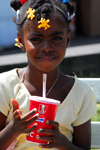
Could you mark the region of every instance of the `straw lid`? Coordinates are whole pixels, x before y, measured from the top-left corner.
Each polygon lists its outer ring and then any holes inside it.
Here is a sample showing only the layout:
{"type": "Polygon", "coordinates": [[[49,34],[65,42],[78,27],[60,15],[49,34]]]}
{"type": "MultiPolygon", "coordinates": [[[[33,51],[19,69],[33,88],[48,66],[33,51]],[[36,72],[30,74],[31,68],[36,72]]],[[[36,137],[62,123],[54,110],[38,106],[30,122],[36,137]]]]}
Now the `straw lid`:
{"type": "Polygon", "coordinates": [[[51,104],[60,105],[60,101],[48,98],[45,98],[37,96],[30,96],[29,99],[32,100],[45,103],[51,104]]]}

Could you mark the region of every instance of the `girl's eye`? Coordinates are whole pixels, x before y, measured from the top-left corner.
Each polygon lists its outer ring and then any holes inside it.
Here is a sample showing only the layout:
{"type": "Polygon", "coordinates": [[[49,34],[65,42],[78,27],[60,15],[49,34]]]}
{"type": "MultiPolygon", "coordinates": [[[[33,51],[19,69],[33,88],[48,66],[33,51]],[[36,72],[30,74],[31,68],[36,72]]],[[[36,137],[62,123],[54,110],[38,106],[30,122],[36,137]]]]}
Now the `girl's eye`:
{"type": "Polygon", "coordinates": [[[62,37],[58,37],[60,36],[52,38],[55,39],[53,40],[58,42],[62,40],[62,37]]]}
{"type": "Polygon", "coordinates": [[[32,38],[29,40],[32,41],[36,42],[40,41],[40,38],[36,37],[32,38]]]}

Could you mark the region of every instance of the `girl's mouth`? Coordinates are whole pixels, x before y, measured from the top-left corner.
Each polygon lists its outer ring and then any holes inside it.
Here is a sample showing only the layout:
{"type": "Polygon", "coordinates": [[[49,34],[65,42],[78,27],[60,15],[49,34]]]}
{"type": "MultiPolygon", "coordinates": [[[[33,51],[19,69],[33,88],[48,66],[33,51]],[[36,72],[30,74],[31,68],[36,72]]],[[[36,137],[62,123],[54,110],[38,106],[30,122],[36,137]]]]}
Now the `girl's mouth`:
{"type": "Polygon", "coordinates": [[[51,61],[55,59],[55,56],[54,58],[50,57],[40,57],[38,58],[42,61],[48,62],[51,61]]]}
{"type": "Polygon", "coordinates": [[[55,57],[38,57],[39,60],[40,58],[40,60],[45,62],[49,62],[55,59],[55,57]]]}

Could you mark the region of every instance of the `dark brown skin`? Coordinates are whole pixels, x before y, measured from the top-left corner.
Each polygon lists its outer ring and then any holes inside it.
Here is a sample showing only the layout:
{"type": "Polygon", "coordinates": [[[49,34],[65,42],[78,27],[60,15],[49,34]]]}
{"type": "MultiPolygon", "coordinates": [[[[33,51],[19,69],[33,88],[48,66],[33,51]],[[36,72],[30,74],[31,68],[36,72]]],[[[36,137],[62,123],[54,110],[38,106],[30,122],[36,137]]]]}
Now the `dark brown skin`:
{"type": "MultiPolygon", "coordinates": [[[[65,54],[66,49],[68,46],[70,41],[70,37],[66,29],[56,16],[54,16],[50,18],[50,25],[51,27],[45,31],[44,30],[43,28],[38,29],[38,27],[37,20],[31,21],[26,21],[23,28],[23,38],[18,32],[18,37],[21,47],[27,51],[28,62],[28,66],[26,70],[24,80],[23,82],[27,89],[30,93],[31,95],[35,95],[42,96],[42,79],[43,73],[47,73],[47,93],[50,88],[54,82],[56,78],[59,71],[58,70],[58,66],[63,59],[65,54]]],[[[91,126],[90,121],[90,120],[80,126],[74,127],[73,142],[71,143],[64,135],[60,133],[59,129],[59,125],[57,122],[53,121],[46,122],[50,125],[52,125],[53,129],[45,129],[37,131],[51,136],[48,137],[42,136],[38,137],[36,137],[44,141],[48,141],[50,143],[48,144],[40,144],[40,147],[45,148],[57,148],[60,150],[90,150],[91,127],[91,126]]],[[[38,115],[35,117],[28,120],[35,112],[36,114],[36,110],[31,111],[24,115],[21,114],[21,110],[18,108],[16,104],[12,102],[13,104],[13,116],[12,120],[6,128],[4,128],[4,126],[6,118],[1,112],[0,114],[0,118],[3,122],[0,122],[0,146],[1,150],[5,150],[14,139],[22,133],[28,133],[32,131],[36,128],[36,124],[30,128],[26,128],[37,119],[38,115]]],[[[48,97],[51,98],[59,100],[62,103],[70,91],[74,83],[74,79],[65,75],[61,73],[59,73],[59,77],[57,82],[54,87],[49,94],[48,97]]],[[[23,73],[25,69],[20,69],[17,73],[20,79],[21,79],[23,73]]]]}

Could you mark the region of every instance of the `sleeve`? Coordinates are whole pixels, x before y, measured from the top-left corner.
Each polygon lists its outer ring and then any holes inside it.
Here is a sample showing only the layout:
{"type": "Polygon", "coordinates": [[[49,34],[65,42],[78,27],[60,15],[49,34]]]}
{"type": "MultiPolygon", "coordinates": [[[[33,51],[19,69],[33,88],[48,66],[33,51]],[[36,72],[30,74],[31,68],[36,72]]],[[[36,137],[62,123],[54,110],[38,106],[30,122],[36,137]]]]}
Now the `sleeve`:
{"type": "Polygon", "coordinates": [[[0,76],[0,112],[1,112],[6,116],[7,116],[9,111],[10,111],[10,101],[9,98],[10,100],[9,95],[9,90],[7,90],[7,85],[8,87],[7,82],[2,76],[1,74],[0,76]]]}
{"type": "Polygon", "coordinates": [[[86,88],[85,91],[88,91],[84,94],[82,103],[78,113],[76,119],[73,123],[73,126],[77,126],[82,124],[89,120],[90,119],[96,114],[97,110],[96,102],[95,95],[93,89],[92,90],[89,86],[87,90],[86,88]]]}

